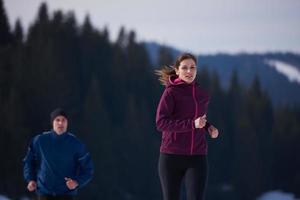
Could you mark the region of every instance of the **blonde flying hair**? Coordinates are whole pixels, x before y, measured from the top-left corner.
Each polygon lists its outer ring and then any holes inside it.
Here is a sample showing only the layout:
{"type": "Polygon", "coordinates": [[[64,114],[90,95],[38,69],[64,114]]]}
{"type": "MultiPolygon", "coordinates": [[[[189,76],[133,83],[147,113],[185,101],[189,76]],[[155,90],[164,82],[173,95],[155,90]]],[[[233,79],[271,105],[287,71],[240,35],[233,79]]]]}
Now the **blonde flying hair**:
{"type": "Polygon", "coordinates": [[[157,70],[155,70],[155,74],[158,75],[159,78],[158,79],[162,85],[167,85],[167,84],[169,81],[170,76],[172,76],[176,75],[176,73],[175,69],[179,70],[178,69],[179,67],[181,62],[186,59],[192,59],[195,63],[197,66],[197,60],[195,56],[189,53],[184,53],[177,57],[177,58],[175,62],[174,66],[164,65],[161,69],[157,70]]]}

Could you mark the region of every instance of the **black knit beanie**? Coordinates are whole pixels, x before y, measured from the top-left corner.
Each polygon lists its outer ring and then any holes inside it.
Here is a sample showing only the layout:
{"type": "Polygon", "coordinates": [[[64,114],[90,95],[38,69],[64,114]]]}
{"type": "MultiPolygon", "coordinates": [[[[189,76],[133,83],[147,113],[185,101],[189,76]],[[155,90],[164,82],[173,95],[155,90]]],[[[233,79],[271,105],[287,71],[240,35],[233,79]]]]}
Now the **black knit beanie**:
{"type": "Polygon", "coordinates": [[[50,122],[53,123],[53,120],[58,116],[64,116],[67,120],[68,118],[68,116],[66,112],[61,108],[56,108],[58,109],[53,110],[50,115],[50,122]]]}

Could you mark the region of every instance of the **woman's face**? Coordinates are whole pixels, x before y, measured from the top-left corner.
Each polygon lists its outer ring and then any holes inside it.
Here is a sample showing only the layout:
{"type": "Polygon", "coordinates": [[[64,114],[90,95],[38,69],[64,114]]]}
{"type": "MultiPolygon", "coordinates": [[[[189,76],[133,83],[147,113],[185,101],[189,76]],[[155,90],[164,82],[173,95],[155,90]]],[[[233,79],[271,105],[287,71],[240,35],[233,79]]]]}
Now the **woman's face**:
{"type": "Polygon", "coordinates": [[[179,66],[177,70],[175,67],[176,74],[177,74],[179,78],[187,83],[192,83],[194,80],[196,76],[197,72],[197,68],[195,63],[194,60],[189,58],[190,59],[186,59],[182,61],[181,61],[179,66]]]}

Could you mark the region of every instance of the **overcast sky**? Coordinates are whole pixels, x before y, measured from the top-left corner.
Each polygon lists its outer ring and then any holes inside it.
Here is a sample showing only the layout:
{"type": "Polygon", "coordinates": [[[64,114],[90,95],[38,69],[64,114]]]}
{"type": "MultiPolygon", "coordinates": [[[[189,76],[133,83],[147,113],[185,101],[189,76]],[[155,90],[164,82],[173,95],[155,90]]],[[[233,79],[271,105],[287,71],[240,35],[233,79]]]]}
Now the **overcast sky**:
{"type": "Polygon", "coordinates": [[[17,18],[20,18],[25,28],[34,20],[41,2],[47,2],[50,13],[55,10],[59,9],[65,12],[73,10],[78,21],[80,24],[88,13],[94,26],[101,29],[106,25],[110,32],[111,39],[114,40],[121,26],[124,25],[127,30],[135,30],[139,41],[155,41],[159,43],[173,46],[181,50],[190,51],[194,53],[211,53],[224,52],[231,53],[242,52],[289,51],[300,53],[300,0],[146,0],[48,0],[44,1],[40,0],[4,0],[4,4],[11,24],[13,24],[17,18]]]}

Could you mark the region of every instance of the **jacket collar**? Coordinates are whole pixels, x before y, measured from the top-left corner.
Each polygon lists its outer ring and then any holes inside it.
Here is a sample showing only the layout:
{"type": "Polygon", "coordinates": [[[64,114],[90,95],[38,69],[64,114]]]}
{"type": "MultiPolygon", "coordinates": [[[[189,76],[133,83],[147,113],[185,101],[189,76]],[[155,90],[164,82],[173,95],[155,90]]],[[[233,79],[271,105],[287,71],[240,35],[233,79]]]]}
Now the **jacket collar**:
{"type": "Polygon", "coordinates": [[[170,76],[169,79],[167,86],[167,87],[179,85],[191,85],[191,86],[195,85],[195,79],[192,83],[188,83],[179,78],[177,75],[172,75],[174,76],[170,76]]]}

